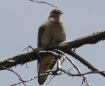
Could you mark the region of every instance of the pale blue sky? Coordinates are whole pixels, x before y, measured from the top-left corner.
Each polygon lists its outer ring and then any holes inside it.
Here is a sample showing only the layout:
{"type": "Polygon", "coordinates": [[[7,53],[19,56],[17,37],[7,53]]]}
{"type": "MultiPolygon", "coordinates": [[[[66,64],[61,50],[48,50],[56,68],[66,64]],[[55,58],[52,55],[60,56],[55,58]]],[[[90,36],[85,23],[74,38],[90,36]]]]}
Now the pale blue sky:
{"type": "MultiPolygon", "coordinates": [[[[37,34],[39,26],[45,21],[46,21],[50,12],[54,8],[50,6],[45,4],[41,4],[29,1],[30,0],[1,0],[0,3],[0,60],[19,54],[26,52],[27,51],[23,51],[23,49],[30,45],[35,48],[36,48],[37,42],[37,34]]],[[[56,6],[64,13],[61,17],[62,22],[63,22],[66,29],[67,35],[67,40],[70,40],[79,37],[98,31],[105,29],[105,0],[63,0],[59,1],[55,0],[42,0],[48,2],[56,6]]],[[[105,62],[105,41],[102,41],[97,44],[93,45],[86,45],[76,49],[76,53],[77,53],[88,61],[93,65],[98,68],[102,70],[105,70],[105,66],[104,68],[105,62]]],[[[81,86],[82,78],[78,77],[69,77],[68,75],[64,74],[63,75],[57,76],[48,84],[47,85],[45,84],[49,81],[49,77],[46,82],[43,86],[81,86]]],[[[21,66],[19,65],[15,68],[14,66],[13,68],[23,79],[27,80],[35,76],[37,76],[37,63],[38,62],[34,61],[27,64],[29,68],[28,67],[27,69],[25,65],[21,66]]],[[[0,86],[8,86],[15,83],[19,82],[18,77],[14,74],[11,72],[4,70],[0,72],[0,86]]],[[[103,76],[96,74],[90,74],[92,75],[87,75],[87,79],[88,79],[91,86],[105,86],[105,79],[103,76]]],[[[90,70],[89,69],[76,60],[71,57],[81,69],[81,70],[85,72],[90,70]]],[[[34,80],[26,84],[28,86],[39,86],[37,80],[37,79],[34,80]]],[[[69,69],[72,67],[70,63],[66,60],[63,65],[62,67],[65,69],[69,69]]],[[[23,84],[19,85],[17,86],[23,86],[23,84]]],[[[74,70],[72,72],[76,73],[74,70]]]]}

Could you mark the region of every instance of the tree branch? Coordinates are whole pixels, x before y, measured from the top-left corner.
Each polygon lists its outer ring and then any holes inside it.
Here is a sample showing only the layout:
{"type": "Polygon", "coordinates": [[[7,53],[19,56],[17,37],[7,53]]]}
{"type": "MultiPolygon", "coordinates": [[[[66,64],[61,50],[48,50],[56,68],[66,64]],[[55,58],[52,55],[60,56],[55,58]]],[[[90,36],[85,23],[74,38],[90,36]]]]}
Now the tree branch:
{"type": "MultiPolygon", "coordinates": [[[[73,40],[65,41],[59,44],[55,44],[41,49],[47,50],[58,49],[64,52],[65,53],[71,54],[70,53],[70,49],[74,48],[78,48],[82,46],[82,45],[89,44],[93,44],[97,43],[102,40],[105,40],[105,30],[104,30],[90,34],[86,36],[80,37],[73,40]]],[[[19,64],[23,65],[25,63],[32,61],[37,60],[39,59],[39,55],[38,54],[42,55],[41,56],[41,57],[45,56],[49,54],[48,52],[42,53],[44,52],[39,52],[42,50],[40,49],[36,48],[38,49],[34,49],[33,51],[26,53],[18,55],[5,59],[1,61],[0,62],[0,70],[2,70],[6,68],[10,68],[19,64]]]]}
{"type": "Polygon", "coordinates": [[[88,62],[77,54],[75,52],[71,51],[70,50],[70,55],[77,59],[78,60],[86,66],[93,71],[99,71],[100,74],[105,77],[105,72],[99,70],[93,66],[88,62]]]}
{"type": "Polygon", "coordinates": [[[38,3],[42,3],[47,4],[53,7],[57,8],[59,8],[49,3],[42,1],[30,0],[30,1],[38,3]]]}

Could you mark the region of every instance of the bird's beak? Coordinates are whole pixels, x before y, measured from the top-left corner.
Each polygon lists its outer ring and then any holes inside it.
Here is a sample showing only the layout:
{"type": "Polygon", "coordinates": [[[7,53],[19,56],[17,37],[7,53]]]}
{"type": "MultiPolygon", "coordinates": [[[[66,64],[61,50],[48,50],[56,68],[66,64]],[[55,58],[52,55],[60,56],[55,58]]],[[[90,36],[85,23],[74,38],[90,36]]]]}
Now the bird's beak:
{"type": "Polygon", "coordinates": [[[60,14],[63,14],[61,11],[60,14]]]}

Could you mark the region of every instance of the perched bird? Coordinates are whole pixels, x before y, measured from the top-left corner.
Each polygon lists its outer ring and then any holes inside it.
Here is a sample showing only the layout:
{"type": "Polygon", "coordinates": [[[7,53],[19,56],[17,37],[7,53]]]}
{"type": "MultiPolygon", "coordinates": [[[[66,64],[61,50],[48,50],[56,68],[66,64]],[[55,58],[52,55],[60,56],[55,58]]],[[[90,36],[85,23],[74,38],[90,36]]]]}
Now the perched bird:
{"type": "MultiPolygon", "coordinates": [[[[66,34],[65,29],[61,21],[60,22],[60,18],[61,14],[64,14],[58,9],[53,9],[50,13],[50,14],[47,21],[40,26],[38,32],[38,41],[37,46],[38,48],[42,47],[46,47],[47,46],[55,43],[59,43],[65,41],[66,39],[66,34]]],[[[44,75],[40,76],[40,74],[42,74],[46,73],[47,70],[51,70],[55,64],[55,57],[51,55],[47,55],[49,56],[44,57],[38,61],[38,68],[39,66],[38,71],[38,76],[39,74],[38,78],[38,82],[41,86],[46,80],[48,75],[44,75]]]]}

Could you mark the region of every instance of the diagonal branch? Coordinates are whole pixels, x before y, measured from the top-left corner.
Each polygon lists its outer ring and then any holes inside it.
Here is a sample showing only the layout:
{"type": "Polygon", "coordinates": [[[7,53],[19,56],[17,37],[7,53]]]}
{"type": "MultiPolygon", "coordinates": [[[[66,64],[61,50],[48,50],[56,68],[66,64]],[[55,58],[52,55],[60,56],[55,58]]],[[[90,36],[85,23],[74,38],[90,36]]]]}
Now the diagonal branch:
{"type": "MultiPolygon", "coordinates": [[[[66,57],[75,68],[81,76],[82,72],[72,60],[68,57],[66,57]]],[[[83,75],[82,75],[84,83],[85,81],[86,86],[90,86],[88,81],[86,77],[83,75]]]]}
{"type": "MultiPolygon", "coordinates": [[[[105,30],[101,30],[101,31],[90,34],[86,36],[80,37],[73,40],[66,41],[59,44],[56,44],[43,48],[45,50],[58,49],[64,52],[65,53],[71,54],[70,53],[70,49],[74,48],[78,48],[82,46],[82,45],[89,44],[93,44],[97,43],[102,40],[105,40],[105,30]]],[[[39,58],[38,53],[37,55],[37,51],[40,55],[41,54],[42,57],[47,55],[50,53],[45,52],[47,53],[40,52],[38,52],[42,50],[38,49],[34,49],[33,51],[26,53],[14,56],[0,61],[0,70],[2,70],[6,68],[10,68],[19,64],[23,64],[31,61],[38,60],[39,58]]],[[[85,62],[84,63],[86,66],[85,62]]]]}
{"type": "Polygon", "coordinates": [[[92,65],[84,59],[77,54],[71,50],[70,53],[70,55],[77,59],[78,60],[86,66],[93,71],[99,71],[100,74],[105,77],[105,72],[99,70],[92,65]]]}

